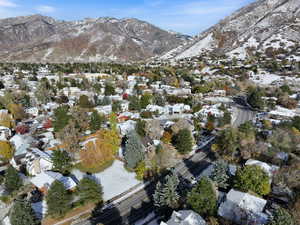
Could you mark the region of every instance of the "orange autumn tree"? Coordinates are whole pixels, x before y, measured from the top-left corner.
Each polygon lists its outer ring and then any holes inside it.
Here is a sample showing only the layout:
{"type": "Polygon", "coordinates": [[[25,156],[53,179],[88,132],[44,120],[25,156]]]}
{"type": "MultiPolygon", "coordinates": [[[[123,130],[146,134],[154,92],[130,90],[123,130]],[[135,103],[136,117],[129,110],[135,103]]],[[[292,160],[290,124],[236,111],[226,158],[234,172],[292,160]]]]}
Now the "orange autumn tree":
{"type": "Polygon", "coordinates": [[[90,169],[96,168],[100,167],[106,163],[113,160],[119,148],[121,141],[119,136],[116,131],[111,130],[103,129],[98,131],[94,134],[89,136],[86,140],[84,144],[84,147],[80,152],[81,165],[85,168],[90,169]]]}

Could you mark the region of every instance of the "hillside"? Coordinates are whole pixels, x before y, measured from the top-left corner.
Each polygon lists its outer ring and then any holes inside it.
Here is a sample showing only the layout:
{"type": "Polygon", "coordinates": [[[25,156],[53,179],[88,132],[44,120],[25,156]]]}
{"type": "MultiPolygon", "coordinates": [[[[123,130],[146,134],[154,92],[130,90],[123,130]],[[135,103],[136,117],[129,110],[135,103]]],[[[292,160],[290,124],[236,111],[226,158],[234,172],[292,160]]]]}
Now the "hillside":
{"type": "Polygon", "coordinates": [[[300,0],[259,0],[237,11],[214,26],[200,34],[192,41],[188,44],[181,45],[162,56],[161,59],[170,59],[172,58],[179,59],[197,56],[203,52],[210,51],[221,53],[225,53],[230,56],[243,59],[247,57],[252,50],[259,50],[264,51],[269,48],[277,49],[287,49],[298,44],[300,40],[300,0]]]}
{"type": "Polygon", "coordinates": [[[162,54],[176,47],[186,41],[190,37],[166,31],[165,31],[146,22],[135,19],[121,19],[109,18],[87,19],[80,21],[69,22],[56,20],[52,18],[39,15],[33,15],[31,16],[19,17],[4,19],[0,20],[0,61],[51,62],[86,61],[108,61],[127,62],[144,60],[154,56],[162,54]]]}

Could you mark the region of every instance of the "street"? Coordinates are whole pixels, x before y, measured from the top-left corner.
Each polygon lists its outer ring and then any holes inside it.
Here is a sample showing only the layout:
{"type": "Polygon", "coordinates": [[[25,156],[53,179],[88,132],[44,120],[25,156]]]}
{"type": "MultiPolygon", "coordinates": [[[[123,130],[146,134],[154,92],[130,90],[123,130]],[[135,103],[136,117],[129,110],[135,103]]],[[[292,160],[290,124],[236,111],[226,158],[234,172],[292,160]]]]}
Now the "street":
{"type": "MultiPolygon", "coordinates": [[[[75,224],[78,225],[86,225],[99,224],[101,223],[106,225],[121,224],[132,224],[136,221],[146,216],[146,215],[154,210],[154,206],[152,200],[152,196],[155,190],[156,184],[153,182],[147,186],[143,189],[121,202],[115,205],[109,209],[104,210],[103,212],[99,211],[99,214],[95,215],[89,221],[85,221],[75,224]]],[[[194,155],[189,159],[182,161],[176,165],[175,172],[180,176],[190,181],[192,178],[197,176],[211,164],[209,160],[205,159],[208,155],[204,152],[199,152],[194,155]]]]}

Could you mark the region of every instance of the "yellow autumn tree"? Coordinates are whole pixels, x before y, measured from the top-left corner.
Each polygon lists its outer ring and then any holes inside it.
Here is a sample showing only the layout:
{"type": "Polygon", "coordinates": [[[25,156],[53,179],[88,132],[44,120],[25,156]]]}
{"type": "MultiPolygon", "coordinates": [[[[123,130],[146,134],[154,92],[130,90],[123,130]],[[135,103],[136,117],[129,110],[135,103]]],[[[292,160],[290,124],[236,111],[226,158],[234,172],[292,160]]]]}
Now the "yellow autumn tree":
{"type": "Polygon", "coordinates": [[[24,110],[21,105],[13,103],[9,103],[11,104],[8,104],[7,108],[12,115],[13,115],[14,119],[18,120],[19,119],[24,119],[26,115],[24,110]]]}
{"type": "Polygon", "coordinates": [[[107,130],[103,129],[98,131],[94,134],[88,137],[85,142],[84,147],[80,152],[81,165],[85,168],[89,169],[98,168],[107,163],[108,162],[113,160],[119,148],[121,142],[120,138],[116,132],[111,130],[107,130]]]}
{"type": "Polygon", "coordinates": [[[9,127],[7,128],[12,128],[13,124],[13,120],[11,116],[11,115],[6,112],[2,111],[4,112],[0,112],[0,126],[9,127]]]}
{"type": "Polygon", "coordinates": [[[13,149],[10,144],[9,142],[5,141],[0,141],[0,158],[7,160],[10,160],[13,156],[13,149]]]}

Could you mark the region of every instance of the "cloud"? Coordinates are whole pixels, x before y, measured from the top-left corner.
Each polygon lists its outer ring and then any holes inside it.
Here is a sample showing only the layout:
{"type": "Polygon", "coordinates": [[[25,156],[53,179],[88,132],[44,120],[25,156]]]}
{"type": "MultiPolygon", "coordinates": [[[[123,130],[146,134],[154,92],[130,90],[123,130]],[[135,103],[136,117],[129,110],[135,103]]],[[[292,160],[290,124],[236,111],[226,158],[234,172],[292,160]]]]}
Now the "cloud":
{"type": "Polygon", "coordinates": [[[36,10],[42,13],[52,13],[56,11],[56,9],[54,7],[46,5],[41,5],[37,7],[36,10]]]}
{"type": "Polygon", "coordinates": [[[0,0],[0,7],[18,7],[16,6],[18,5],[13,2],[9,0],[0,0]]]}

